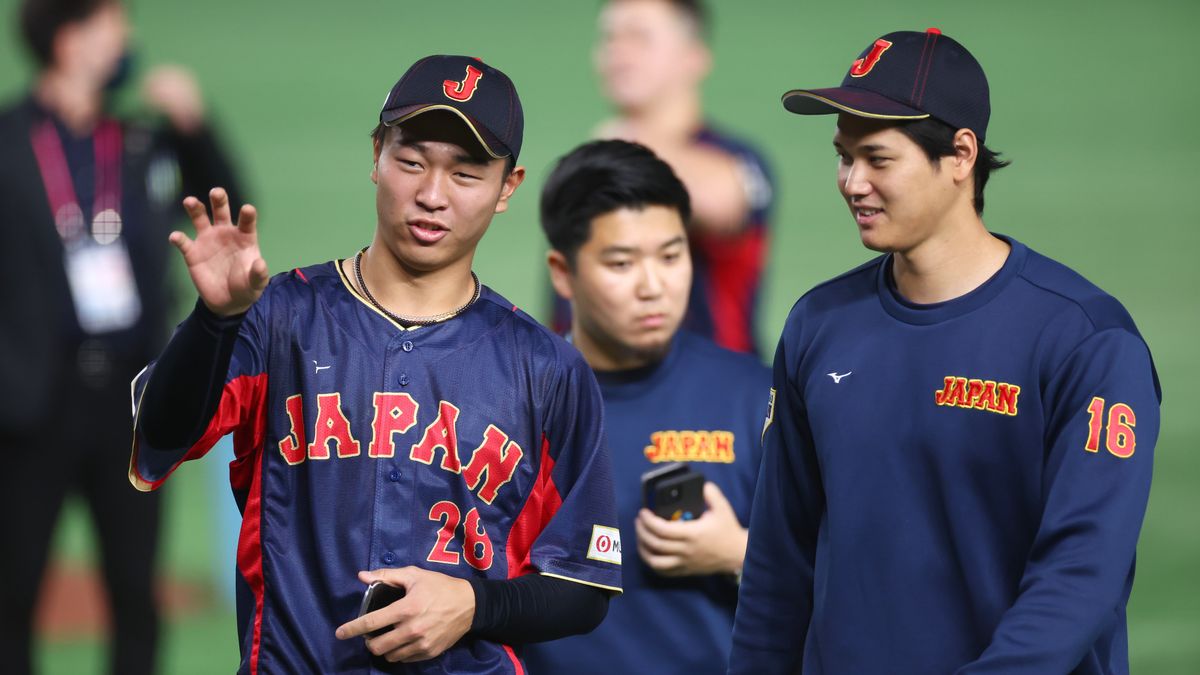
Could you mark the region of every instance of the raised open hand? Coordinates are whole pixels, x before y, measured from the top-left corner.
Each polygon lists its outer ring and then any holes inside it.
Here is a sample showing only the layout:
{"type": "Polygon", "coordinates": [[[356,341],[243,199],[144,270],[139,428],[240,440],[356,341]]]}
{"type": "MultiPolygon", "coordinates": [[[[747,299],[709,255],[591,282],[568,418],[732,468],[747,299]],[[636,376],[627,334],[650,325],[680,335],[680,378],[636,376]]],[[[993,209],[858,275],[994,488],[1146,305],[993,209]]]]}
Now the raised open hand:
{"type": "Polygon", "coordinates": [[[217,187],[209,191],[213,217],[211,222],[204,204],[195,197],[189,196],[182,203],[195,227],[195,240],[179,231],[172,232],[168,240],[182,253],[192,280],[204,304],[217,315],[229,316],[246,312],[261,295],[269,282],[268,267],[259,250],[256,229],[257,211],[250,204],[242,205],[236,226],[232,221],[228,196],[223,188],[217,187]]]}

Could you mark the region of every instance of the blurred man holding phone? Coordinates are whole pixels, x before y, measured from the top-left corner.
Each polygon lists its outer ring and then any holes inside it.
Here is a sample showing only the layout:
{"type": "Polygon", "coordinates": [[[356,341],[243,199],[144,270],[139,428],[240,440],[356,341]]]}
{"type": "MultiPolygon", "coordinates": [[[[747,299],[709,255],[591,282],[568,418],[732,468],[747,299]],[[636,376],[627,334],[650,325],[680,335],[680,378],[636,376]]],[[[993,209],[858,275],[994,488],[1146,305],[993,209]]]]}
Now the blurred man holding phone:
{"type": "Polygon", "coordinates": [[[624,598],[611,604],[607,619],[591,634],[530,646],[526,656],[532,672],[592,672],[723,673],[729,650],[739,575],[746,546],[746,527],[759,461],[759,438],[769,385],[769,371],[750,356],[731,352],[680,328],[687,306],[693,271],[687,231],[691,207],[688,190],[668,165],[643,146],[623,141],[594,141],[578,148],[560,160],[543,189],[540,218],[552,248],[547,259],[554,288],[572,307],[571,339],[595,372],[605,404],[605,431],[609,440],[622,541],[636,545],[636,556],[627,555],[623,567],[624,598]]]}

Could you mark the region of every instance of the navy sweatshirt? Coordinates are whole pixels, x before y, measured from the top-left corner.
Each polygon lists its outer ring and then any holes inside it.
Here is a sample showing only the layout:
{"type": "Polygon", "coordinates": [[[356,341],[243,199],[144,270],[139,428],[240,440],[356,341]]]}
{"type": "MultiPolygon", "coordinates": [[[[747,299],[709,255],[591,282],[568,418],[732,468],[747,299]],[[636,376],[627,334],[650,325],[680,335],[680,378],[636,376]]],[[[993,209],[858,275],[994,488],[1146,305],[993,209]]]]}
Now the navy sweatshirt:
{"type": "Polygon", "coordinates": [[[657,574],[639,558],[634,522],[643,503],[641,474],[669,462],[684,461],[720,488],[743,524],[748,522],[760,457],[760,434],[770,386],[770,372],[753,357],[728,351],[701,337],[683,331],[675,337],[668,355],[658,364],[630,371],[596,373],[605,404],[605,434],[609,441],[623,549],[622,580],[623,595],[610,603],[607,618],[591,633],[527,647],[525,657],[531,674],[607,675],[611,674],[700,675],[723,673],[728,659],[738,589],[732,575],[669,577],[657,574]]]}
{"type": "Polygon", "coordinates": [[[973,292],[942,304],[914,305],[901,298],[892,284],[888,255],[815,288],[797,302],[786,323],[774,364],[774,401],[764,436],[764,456],[751,518],[750,540],[734,631],[730,673],[861,674],[1128,673],[1125,608],[1133,581],[1135,548],[1149,493],[1161,395],[1150,353],[1128,314],[1117,301],[1064,266],[1006,238],[1013,249],[1001,270],[973,292]]]}

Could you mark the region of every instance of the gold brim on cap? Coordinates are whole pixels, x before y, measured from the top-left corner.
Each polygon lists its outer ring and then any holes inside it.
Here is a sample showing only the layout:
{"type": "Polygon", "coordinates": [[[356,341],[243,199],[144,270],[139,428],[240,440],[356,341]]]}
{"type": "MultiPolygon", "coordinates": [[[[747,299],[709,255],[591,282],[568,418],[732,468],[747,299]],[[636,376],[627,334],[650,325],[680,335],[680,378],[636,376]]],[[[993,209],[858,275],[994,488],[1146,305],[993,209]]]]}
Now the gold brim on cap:
{"type": "MultiPolygon", "coordinates": [[[[794,90],[784,93],[780,101],[787,107],[788,98],[799,97],[809,98],[836,109],[858,116],[876,119],[909,120],[924,119],[932,116],[927,113],[908,115],[882,114],[860,110],[806,90],[794,90]]],[[[788,108],[792,112],[798,112],[792,110],[788,108]]]]}
{"type": "Polygon", "coordinates": [[[435,110],[445,110],[453,113],[459,117],[468,127],[484,149],[490,156],[496,159],[502,159],[510,156],[506,154],[498,154],[492,149],[479,132],[474,123],[463,113],[453,106],[441,104],[434,104],[417,109],[393,120],[384,123],[385,126],[395,126],[423,113],[435,110]]]}

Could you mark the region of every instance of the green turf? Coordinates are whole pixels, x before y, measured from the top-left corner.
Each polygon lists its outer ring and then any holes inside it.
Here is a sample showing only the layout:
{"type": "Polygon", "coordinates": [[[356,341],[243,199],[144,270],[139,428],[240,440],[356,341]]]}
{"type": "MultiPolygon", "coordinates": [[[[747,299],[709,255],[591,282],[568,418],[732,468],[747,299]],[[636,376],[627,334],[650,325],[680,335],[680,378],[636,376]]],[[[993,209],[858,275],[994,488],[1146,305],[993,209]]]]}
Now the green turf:
{"type": "MultiPolygon", "coordinates": [[[[1130,608],[1130,640],[1134,672],[1170,675],[1200,671],[1200,527],[1200,458],[1194,451],[1200,428],[1198,389],[1186,384],[1200,379],[1194,344],[1200,324],[1199,275],[1194,259],[1200,233],[1190,198],[1197,175],[1194,113],[1200,100],[1190,47],[1193,29],[1200,24],[1200,4],[1181,0],[1066,2],[863,1],[851,3],[757,0],[716,6],[716,67],[705,94],[714,119],[745,132],[767,153],[779,182],[779,200],[760,340],[769,353],[790,305],[803,290],[868,258],[835,190],[831,119],[800,119],[782,112],[778,96],[790,87],[834,85],[859,49],[884,31],[938,26],[970,47],[989,73],[994,107],[988,142],[1015,161],[988,186],[987,224],[1073,266],[1126,304],[1152,347],[1165,393],[1153,493],[1140,548],[1137,580],[1130,608]]],[[[297,0],[286,5],[216,0],[204,3],[136,2],[134,17],[143,62],[182,62],[195,68],[226,134],[236,144],[262,214],[263,250],[273,270],[346,255],[368,240],[374,223],[368,134],[385,91],[412,60],[432,51],[478,55],[503,68],[518,83],[526,108],[526,138],[522,158],[530,177],[484,241],[476,267],[484,281],[537,314],[543,302],[542,242],[536,223],[536,194],[552,160],[584,138],[605,112],[590,65],[595,2],[542,1],[438,3],[297,0]]],[[[212,557],[205,539],[208,483],[187,484],[173,485],[166,560],[184,574],[202,574],[212,557]]],[[[164,673],[223,670],[233,657],[210,668],[213,659],[234,652],[232,621],[222,614],[173,628],[164,673]]],[[[0,40],[0,96],[16,95],[27,80],[16,45],[0,40]]],[[[54,646],[53,672],[87,672],[96,650],[86,645],[54,646]]],[[[12,0],[6,0],[4,26],[11,33],[12,0]]],[[[76,534],[73,551],[86,554],[86,541],[76,534]]]]}
{"type": "MultiPolygon", "coordinates": [[[[239,661],[234,614],[229,610],[209,612],[167,624],[164,628],[158,671],[172,675],[211,675],[215,673],[231,673],[237,670],[239,661]]],[[[53,674],[88,675],[104,675],[106,671],[106,647],[98,638],[60,643],[40,643],[36,655],[41,672],[53,674]]]]}

